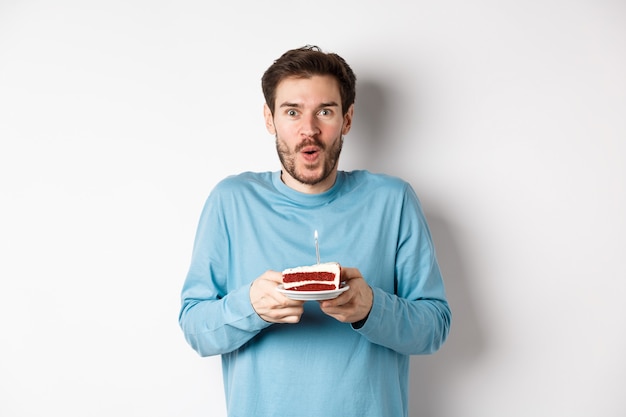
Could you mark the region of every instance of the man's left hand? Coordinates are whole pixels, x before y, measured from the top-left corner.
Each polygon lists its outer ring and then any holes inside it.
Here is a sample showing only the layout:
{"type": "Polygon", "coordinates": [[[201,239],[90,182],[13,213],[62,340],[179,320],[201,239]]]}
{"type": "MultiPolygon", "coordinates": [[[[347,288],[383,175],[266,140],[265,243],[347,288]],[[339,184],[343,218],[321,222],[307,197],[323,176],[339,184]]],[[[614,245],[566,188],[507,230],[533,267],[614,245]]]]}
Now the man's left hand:
{"type": "Polygon", "coordinates": [[[363,278],[360,272],[357,268],[341,268],[341,280],[351,287],[341,294],[335,299],[320,301],[321,310],[326,314],[341,322],[350,323],[355,323],[367,317],[371,309],[373,302],[373,293],[371,288],[363,278]]]}

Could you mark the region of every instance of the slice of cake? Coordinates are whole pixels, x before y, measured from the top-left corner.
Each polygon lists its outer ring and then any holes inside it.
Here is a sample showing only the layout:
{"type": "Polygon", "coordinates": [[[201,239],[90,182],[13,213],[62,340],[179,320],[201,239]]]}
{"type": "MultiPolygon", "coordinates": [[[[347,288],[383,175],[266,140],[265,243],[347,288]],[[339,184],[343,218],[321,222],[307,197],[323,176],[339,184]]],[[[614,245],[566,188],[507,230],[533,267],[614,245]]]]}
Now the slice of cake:
{"type": "Polygon", "coordinates": [[[340,288],[340,280],[341,268],[338,262],[329,262],[308,266],[304,266],[286,269],[282,272],[283,282],[283,287],[285,290],[300,291],[313,291],[336,290],[340,288]]]}

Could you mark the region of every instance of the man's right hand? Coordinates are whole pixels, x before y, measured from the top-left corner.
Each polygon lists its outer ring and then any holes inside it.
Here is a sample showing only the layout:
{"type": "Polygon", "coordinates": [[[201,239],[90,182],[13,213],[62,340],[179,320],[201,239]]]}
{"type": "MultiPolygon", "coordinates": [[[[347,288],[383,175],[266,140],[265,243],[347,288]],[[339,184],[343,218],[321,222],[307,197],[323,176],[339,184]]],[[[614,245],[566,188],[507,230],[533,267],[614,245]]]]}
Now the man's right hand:
{"type": "Polygon", "coordinates": [[[304,311],[304,301],[292,300],[276,290],[277,286],[282,283],[282,273],[269,270],[256,279],[250,286],[250,297],[251,303],[255,311],[263,320],[273,323],[298,323],[304,311]]]}

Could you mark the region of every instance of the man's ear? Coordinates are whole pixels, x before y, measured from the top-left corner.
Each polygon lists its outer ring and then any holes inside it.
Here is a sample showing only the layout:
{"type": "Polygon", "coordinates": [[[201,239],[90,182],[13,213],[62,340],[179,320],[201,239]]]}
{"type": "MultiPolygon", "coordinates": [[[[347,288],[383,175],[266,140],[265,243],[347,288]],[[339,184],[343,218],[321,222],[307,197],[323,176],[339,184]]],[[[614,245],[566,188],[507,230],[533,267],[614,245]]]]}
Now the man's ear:
{"type": "Polygon", "coordinates": [[[352,104],[344,116],[344,122],[342,128],[342,135],[346,135],[350,131],[352,123],[354,108],[354,104],[352,104]]]}
{"type": "Polygon", "coordinates": [[[273,117],[272,113],[267,104],[264,104],[263,113],[264,113],[265,125],[268,132],[272,135],[276,135],[276,130],[273,121],[273,117]]]}

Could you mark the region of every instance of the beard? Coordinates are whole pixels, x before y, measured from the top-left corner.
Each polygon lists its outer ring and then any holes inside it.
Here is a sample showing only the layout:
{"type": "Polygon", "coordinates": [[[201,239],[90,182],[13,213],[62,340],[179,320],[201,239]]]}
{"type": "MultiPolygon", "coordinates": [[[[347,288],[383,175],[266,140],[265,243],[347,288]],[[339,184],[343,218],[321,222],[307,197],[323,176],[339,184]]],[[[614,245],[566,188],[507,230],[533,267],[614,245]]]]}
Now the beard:
{"type": "Polygon", "coordinates": [[[279,158],[283,167],[290,176],[302,184],[313,185],[320,183],[329,177],[333,172],[336,169],[343,144],[343,136],[338,137],[328,148],[318,140],[313,138],[305,141],[296,146],[295,151],[290,151],[287,145],[276,135],[276,147],[279,158]],[[301,167],[296,166],[296,158],[299,150],[306,146],[314,145],[320,148],[324,158],[317,162],[323,164],[323,168],[321,172],[311,174],[306,172],[306,168],[313,168],[312,164],[301,167]]]}

